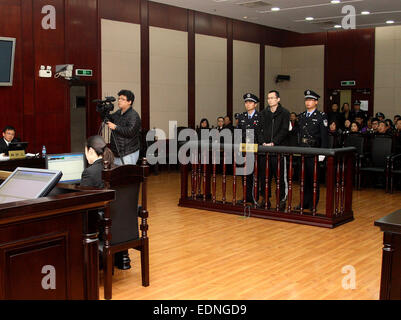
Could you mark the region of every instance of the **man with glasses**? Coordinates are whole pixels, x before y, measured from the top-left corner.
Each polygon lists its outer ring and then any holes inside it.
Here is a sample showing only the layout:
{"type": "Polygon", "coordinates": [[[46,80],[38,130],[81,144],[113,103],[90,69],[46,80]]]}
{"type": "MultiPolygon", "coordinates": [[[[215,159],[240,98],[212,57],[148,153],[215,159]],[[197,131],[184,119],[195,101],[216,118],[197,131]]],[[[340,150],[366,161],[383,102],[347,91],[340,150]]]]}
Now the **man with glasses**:
{"type": "Polygon", "coordinates": [[[118,94],[118,104],[119,110],[116,112],[108,116],[107,126],[113,131],[110,140],[110,145],[115,157],[115,165],[130,164],[136,164],[139,157],[141,120],[139,115],[133,108],[133,104],[135,97],[131,91],[127,90],[121,90],[118,94]]]}
{"type": "MultiPolygon", "coordinates": [[[[263,139],[260,143],[264,146],[283,146],[289,133],[290,114],[289,111],[282,107],[280,101],[280,95],[278,91],[273,90],[268,93],[268,107],[261,112],[262,118],[262,133],[263,139]]],[[[268,208],[270,208],[271,186],[272,177],[274,177],[276,181],[276,185],[280,187],[280,198],[279,202],[280,212],[285,210],[287,188],[286,183],[286,168],[284,156],[282,155],[280,160],[281,172],[279,182],[277,178],[278,160],[278,156],[272,153],[269,157],[268,199],[265,199],[265,191],[266,157],[264,156],[260,157],[260,184],[261,186],[260,191],[261,199],[258,206],[264,206],[266,200],[268,208]]]]}

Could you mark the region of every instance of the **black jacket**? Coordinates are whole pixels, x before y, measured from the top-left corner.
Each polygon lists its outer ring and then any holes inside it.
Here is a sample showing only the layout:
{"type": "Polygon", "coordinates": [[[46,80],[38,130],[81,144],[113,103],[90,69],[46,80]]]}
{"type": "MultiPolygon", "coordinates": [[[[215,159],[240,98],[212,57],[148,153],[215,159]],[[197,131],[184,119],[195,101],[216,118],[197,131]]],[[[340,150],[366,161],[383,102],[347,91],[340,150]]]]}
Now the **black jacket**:
{"type": "MultiPolygon", "coordinates": [[[[8,155],[9,148],[8,146],[4,139],[4,137],[1,137],[0,140],[0,154],[4,153],[7,157],[8,155]]],[[[19,142],[19,139],[16,138],[11,141],[12,142],[19,142]]]]}
{"type": "Polygon", "coordinates": [[[279,104],[276,111],[273,114],[268,107],[261,112],[262,118],[262,133],[263,139],[260,143],[269,143],[273,142],[275,146],[284,145],[287,141],[287,139],[289,132],[290,115],[289,111],[284,108],[279,104]]]}
{"type": "Polygon", "coordinates": [[[89,187],[104,188],[104,184],[102,178],[103,163],[103,159],[99,159],[94,162],[94,163],[84,170],[81,177],[81,181],[80,185],[82,186],[89,187]]]}
{"type": "Polygon", "coordinates": [[[116,157],[120,158],[135,152],[140,149],[140,136],[141,120],[139,115],[131,106],[123,115],[120,110],[108,116],[109,120],[113,123],[117,125],[116,129],[112,133],[110,140],[110,148],[116,157]]]}

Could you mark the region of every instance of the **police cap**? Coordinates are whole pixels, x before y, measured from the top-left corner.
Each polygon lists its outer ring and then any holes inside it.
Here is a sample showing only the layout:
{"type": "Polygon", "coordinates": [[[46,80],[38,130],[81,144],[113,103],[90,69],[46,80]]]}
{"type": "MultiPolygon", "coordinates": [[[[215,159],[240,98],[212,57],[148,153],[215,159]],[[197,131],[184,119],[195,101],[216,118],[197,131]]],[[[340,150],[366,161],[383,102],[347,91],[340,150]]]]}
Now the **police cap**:
{"type": "Polygon", "coordinates": [[[312,99],[317,100],[321,97],[318,94],[311,90],[307,90],[304,92],[305,98],[306,99],[312,99]]]}
{"type": "Polygon", "coordinates": [[[251,93],[246,93],[243,97],[245,102],[248,101],[252,101],[256,103],[259,103],[259,100],[257,96],[251,93]]]}

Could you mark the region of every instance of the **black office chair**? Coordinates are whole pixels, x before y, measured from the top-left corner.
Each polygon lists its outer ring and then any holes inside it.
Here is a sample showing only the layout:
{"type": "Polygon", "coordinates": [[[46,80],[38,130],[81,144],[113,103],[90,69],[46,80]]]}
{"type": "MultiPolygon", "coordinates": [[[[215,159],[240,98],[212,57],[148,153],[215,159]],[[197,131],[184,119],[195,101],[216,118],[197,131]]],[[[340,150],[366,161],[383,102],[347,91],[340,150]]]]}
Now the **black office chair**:
{"type": "Polygon", "coordinates": [[[354,166],[355,170],[355,185],[358,190],[360,189],[360,174],[359,174],[362,163],[361,162],[365,155],[364,149],[365,139],[361,134],[348,134],[344,139],[344,147],[355,147],[356,149],[355,164],[354,166]]]}
{"type": "Polygon", "coordinates": [[[141,166],[131,165],[118,166],[112,169],[105,168],[102,173],[103,180],[107,189],[112,189],[116,191],[116,198],[105,210],[104,214],[101,218],[104,226],[103,238],[100,244],[100,250],[103,258],[104,282],[104,295],[105,299],[112,299],[112,286],[113,256],[117,253],[126,251],[129,249],[135,249],[141,251],[142,286],[149,286],[149,240],[147,235],[148,227],[147,220],[148,216],[147,207],[147,195],[146,180],[149,174],[149,169],[146,159],[143,159],[141,166]],[[140,186],[142,185],[142,201],[141,206],[138,205],[140,186]],[[142,218],[140,226],[141,234],[139,236],[138,224],[138,217],[142,218]]]}
{"type": "Polygon", "coordinates": [[[392,138],[388,136],[376,136],[372,141],[371,150],[370,154],[365,154],[365,158],[359,171],[358,182],[358,189],[360,189],[360,181],[361,173],[370,173],[368,172],[376,173],[385,174],[385,186],[386,192],[388,192],[389,186],[389,171],[390,161],[392,153],[392,138]]]}

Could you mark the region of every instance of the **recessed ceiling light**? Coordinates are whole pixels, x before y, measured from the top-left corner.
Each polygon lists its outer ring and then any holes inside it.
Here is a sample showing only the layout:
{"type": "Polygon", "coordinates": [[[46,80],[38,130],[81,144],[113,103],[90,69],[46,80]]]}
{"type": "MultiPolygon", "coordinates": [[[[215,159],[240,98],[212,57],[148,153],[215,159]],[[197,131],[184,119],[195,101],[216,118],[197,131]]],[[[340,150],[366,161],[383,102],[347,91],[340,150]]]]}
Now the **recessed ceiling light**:
{"type": "Polygon", "coordinates": [[[271,11],[278,11],[281,9],[278,7],[273,7],[272,6],[271,11]]]}
{"type": "Polygon", "coordinates": [[[245,16],[242,18],[246,19],[249,17],[245,16]]]}
{"type": "Polygon", "coordinates": [[[362,11],[361,14],[364,15],[368,15],[371,13],[368,11],[362,11]]]}
{"type": "Polygon", "coordinates": [[[337,4],[341,2],[340,0],[332,0],[331,3],[333,4],[337,4]]]}
{"type": "Polygon", "coordinates": [[[335,25],[334,28],[341,28],[343,26],[339,25],[335,25]]]}
{"type": "Polygon", "coordinates": [[[314,18],[312,17],[306,17],[305,20],[310,21],[314,20],[314,18]]]}
{"type": "Polygon", "coordinates": [[[388,24],[392,24],[395,22],[393,20],[389,20],[385,22],[388,24]]]}

